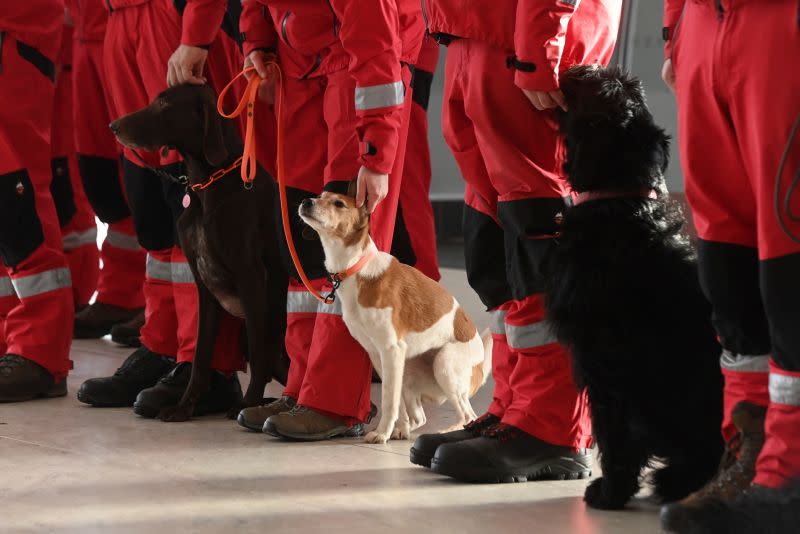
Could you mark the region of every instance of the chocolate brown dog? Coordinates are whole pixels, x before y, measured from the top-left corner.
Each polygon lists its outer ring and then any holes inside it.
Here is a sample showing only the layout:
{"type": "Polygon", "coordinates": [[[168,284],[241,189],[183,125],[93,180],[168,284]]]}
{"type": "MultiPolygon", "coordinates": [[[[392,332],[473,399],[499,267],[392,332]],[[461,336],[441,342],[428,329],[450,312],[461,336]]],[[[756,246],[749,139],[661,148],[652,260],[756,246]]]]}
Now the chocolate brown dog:
{"type": "MultiPolygon", "coordinates": [[[[251,190],[244,187],[236,160],[242,153],[242,141],[234,123],[221,117],[217,112],[215,95],[209,86],[180,85],[163,91],[149,106],[114,121],[110,127],[122,144],[134,149],[155,150],[172,147],[184,158],[187,174],[185,209],[177,223],[179,243],[187,258],[198,287],[199,299],[198,339],[190,383],[178,405],[163,409],[158,417],[165,421],[185,421],[191,417],[198,399],[209,387],[212,355],[222,310],[245,320],[251,372],[251,380],[243,402],[246,407],[261,404],[265,386],[271,378],[285,384],[288,368],[285,346],[287,274],[280,257],[279,236],[274,212],[276,189],[272,177],[260,166],[251,190]],[[218,170],[220,179],[196,191],[191,186],[206,183],[218,170]]],[[[228,414],[235,417],[241,407],[237,406],[228,414]]],[[[163,179],[182,179],[161,173],[163,179]]]]}

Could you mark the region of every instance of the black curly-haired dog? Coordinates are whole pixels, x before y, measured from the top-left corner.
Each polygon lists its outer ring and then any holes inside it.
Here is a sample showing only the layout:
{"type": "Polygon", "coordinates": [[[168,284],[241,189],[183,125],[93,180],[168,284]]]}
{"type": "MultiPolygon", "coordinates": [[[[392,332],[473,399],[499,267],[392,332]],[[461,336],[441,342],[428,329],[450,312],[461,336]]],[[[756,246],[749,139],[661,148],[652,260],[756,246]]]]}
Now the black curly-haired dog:
{"type": "Polygon", "coordinates": [[[665,502],[682,498],[708,481],[716,470],[723,448],[720,430],[722,415],[722,378],[719,365],[720,350],[711,321],[711,309],[700,290],[694,252],[682,228],[685,222],[679,207],[666,199],[663,175],[668,163],[669,137],[656,125],[646,104],[642,83],[617,69],[581,65],[566,72],[561,84],[569,109],[559,119],[567,150],[564,169],[576,196],[575,205],[564,212],[557,246],[546,266],[549,278],[546,296],[548,319],[558,340],[572,350],[576,383],[588,393],[595,439],[600,448],[603,477],[593,481],[584,493],[588,506],[604,509],[621,509],[638,490],[642,469],[655,460],[664,465],[652,475],[656,495],[665,502]]]}

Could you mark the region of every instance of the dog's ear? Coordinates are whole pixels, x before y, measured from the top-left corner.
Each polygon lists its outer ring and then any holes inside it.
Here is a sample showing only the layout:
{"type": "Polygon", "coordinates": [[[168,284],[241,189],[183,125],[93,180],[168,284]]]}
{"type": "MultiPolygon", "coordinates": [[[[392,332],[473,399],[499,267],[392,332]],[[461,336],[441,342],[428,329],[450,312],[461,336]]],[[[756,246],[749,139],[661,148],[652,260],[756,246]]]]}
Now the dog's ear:
{"type": "Polygon", "coordinates": [[[355,198],[357,194],[357,191],[358,183],[357,179],[354,179],[350,181],[349,180],[346,195],[355,198]]]}
{"type": "Polygon", "coordinates": [[[217,111],[216,104],[212,94],[209,91],[209,96],[204,103],[203,108],[204,119],[203,142],[203,149],[204,155],[207,161],[213,168],[222,165],[228,157],[228,153],[224,137],[223,128],[223,120],[217,111]]]}

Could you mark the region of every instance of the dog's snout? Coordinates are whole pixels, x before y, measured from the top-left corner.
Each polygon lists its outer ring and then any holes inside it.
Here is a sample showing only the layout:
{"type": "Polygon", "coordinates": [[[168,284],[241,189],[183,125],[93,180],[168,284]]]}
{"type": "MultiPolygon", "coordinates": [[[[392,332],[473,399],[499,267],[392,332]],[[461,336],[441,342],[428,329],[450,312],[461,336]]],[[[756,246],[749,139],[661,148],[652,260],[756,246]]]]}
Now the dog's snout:
{"type": "Polygon", "coordinates": [[[119,133],[119,122],[120,121],[116,120],[110,123],[109,126],[110,129],[115,135],[119,133]]]}
{"type": "Polygon", "coordinates": [[[308,198],[307,198],[302,201],[301,206],[304,209],[310,209],[313,205],[314,203],[312,199],[308,198]]]}

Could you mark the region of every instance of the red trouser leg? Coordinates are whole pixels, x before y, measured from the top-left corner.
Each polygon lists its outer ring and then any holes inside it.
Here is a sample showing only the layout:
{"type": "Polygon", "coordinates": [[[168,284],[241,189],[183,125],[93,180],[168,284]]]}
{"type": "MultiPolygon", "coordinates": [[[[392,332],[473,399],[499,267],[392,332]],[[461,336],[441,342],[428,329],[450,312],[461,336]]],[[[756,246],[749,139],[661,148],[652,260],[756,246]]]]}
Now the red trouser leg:
{"type": "Polygon", "coordinates": [[[5,323],[6,317],[11,310],[18,305],[18,300],[14,288],[10,278],[7,274],[5,269],[0,269],[0,355],[4,355],[7,351],[7,347],[5,339],[5,323]]]}
{"type": "Polygon", "coordinates": [[[530,239],[530,229],[554,224],[555,218],[562,209],[565,186],[561,168],[563,149],[554,114],[536,111],[514,83],[513,73],[505,68],[505,52],[479,42],[459,39],[449,47],[446,67],[444,123],[445,136],[468,184],[465,238],[474,244],[467,247],[468,277],[488,308],[496,307],[511,298],[505,318],[505,330],[509,347],[517,356],[516,363],[507,380],[512,400],[503,413],[503,421],[551,443],[584,448],[591,442],[588,410],[584,399],[573,383],[570,359],[564,348],[552,342],[544,317],[541,276],[537,267],[553,244],[549,239],[530,239]],[[487,251],[497,239],[500,226],[504,245],[502,250],[487,251]],[[502,271],[491,264],[485,255],[497,262],[504,256],[506,267],[502,271]]]}
{"type": "Polygon", "coordinates": [[[289,285],[287,299],[287,322],[286,349],[291,359],[291,363],[285,389],[283,394],[296,400],[299,396],[305,376],[308,363],[308,357],[314,334],[317,312],[319,303],[300,281],[292,279],[289,285]]]}
{"type": "Polygon", "coordinates": [[[414,266],[433,280],[440,280],[438,264],[435,229],[432,205],[429,196],[431,181],[431,163],[428,133],[427,105],[432,81],[439,57],[439,46],[433,39],[426,37],[416,65],[413,100],[410,113],[408,138],[405,163],[399,201],[402,212],[402,218],[416,262],[414,266]]]}
{"type": "Polygon", "coordinates": [[[763,486],[778,487],[800,476],[800,371],[789,371],[781,368],[774,362],[770,362],[770,375],[769,382],[770,404],[768,408],[765,428],[766,440],[757,463],[755,483],[763,486]]]}
{"type": "Polygon", "coordinates": [[[178,354],[178,341],[177,337],[178,325],[172,283],[172,248],[159,251],[150,251],[147,256],[146,263],[146,271],[143,290],[146,304],[145,309],[145,322],[141,330],[140,337],[142,344],[150,350],[163,355],[174,356],[178,354]]]}
{"type": "Polygon", "coordinates": [[[129,309],[143,308],[145,304],[145,298],[142,288],[145,270],[146,254],[137,241],[132,218],[128,216],[117,222],[109,224],[105,240],[101,246],[101,259],[103,263],[97,289],[98,294],[97,301],[102,303],[129,309]]]}
{"type": "MultiPolygon", "coordinates": [[[[738,399],[765,405],[767,401],[766,354],[772,351],[775,360],[800,366],[800,341],[796,332],[800,318],[793,303],[800,297],[800,286],[796,276],[800,247],[782,232],[772,203],[779,162],[789,142],[789,132],[800,110],[797,106],[800,76],[784,68],[800,51],[800,39],[796,24],[796,3],[788,0],[761,5],[744,3],[728,5],[722,17],[711,5],[688,3],[672,53],[676,75],[679,112],[679,137],[687,194],[701,240],[699,249],[701,279],[714,309],[715,324],[726,352],[722,361],[725,378],[725,435],[731,435],[729,411],[738,399]],[[726,357],[735,356],[750,373],[727,368],[726,357]],[[754,42],[752,35],[764,36],[754,42]],[[772,81],[780,75],[781,84],[772,81]]],[[[788,425],[775,424],[786,410],[769,405],[765,454],[769,456],[774,434],[779,436],[788,425]]],[[[759,462],[759,482],[763,466],[767,466],[764,483],[777,481],[777,465],[798,465],[790,456],[800,454],[800,446],[782,452],[784,462],[759,462]]],[[[800,163],[799,143],[788,146],[783,192],[800,163]]],[[[789,444],[797,438],[789,432],[782,441],[789,444]]],[[[800,225],[789,224],[797,234],[800,225]]],[[[794,198],[794,211],[800,206],[794,198]]]]}
{"type": "MultiPolygon", "coordinates": [[[[52,107],[54,96],[53,82],[30,62],[19,55],[16,39],[6,34],[3,41],[0,77],[0,100],[15,104],[0,106],[0,254],[18,299],[5,315],[5,345],[8,352],[23,356],[43,366],[58,379],[65,377],[70,369],[69,352],[74,311],[69,271],[63,254],[59,225],[50,189],[52,178],[49,162],[52,107]]],[[[4,297],[6,308],[11,302],[10,297],[4,297]]]]}
{"type": "Polygon", "coordinates": [[[495,383],[492,402],[487,411],[492,414],[502,419],[513,400],[513,392],[511,388],[511,376],[517,365],[519,354],[510,348],[508,343],[505,320],[510,303],[507,303],[491,311],[492,321],[491,329],[493,340],[492,367],[492,375],[495,383]]]}
{"type": "Polygon", "coordinates": [[[53,183],[51,187],[62,230],[64,252],[70,267],[75,305],[79,307],[87,305],[96,289],[99,272],[99,253],[96,242],[97,230],[93,212],[84,193],[80,177],[75,150],[73,114],[73,87],[72,64],[73,48],[72,27],[64,27],[58,62],[59,70],[55,93],[51,135],[51,153],[53,160],[53,183]]]}
{"type": "Polygon", "coordinates": [[[101,246],[100,256],[102,265],[97,283],[97,302],[129,309],[143,308],[144,304],[143,288],[146,253],[138,243],[123,186],[119,158],[121,147],[116,141],[108,126],[114,113],[110,101],[111,93],[103,63],[103,41],[76,41],[73,56],[73,116],[75,144],[83,187],[92,209],[100,220],[109,225],[106,238],[101,246]]]}

